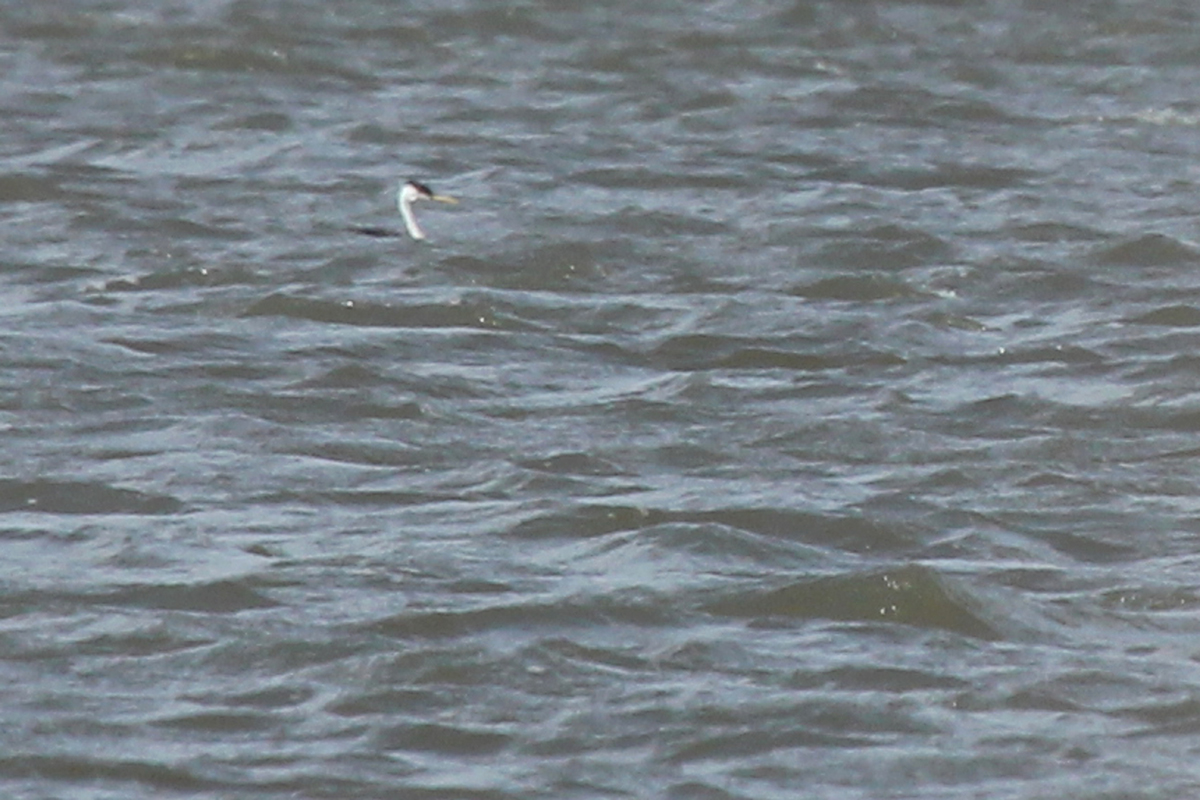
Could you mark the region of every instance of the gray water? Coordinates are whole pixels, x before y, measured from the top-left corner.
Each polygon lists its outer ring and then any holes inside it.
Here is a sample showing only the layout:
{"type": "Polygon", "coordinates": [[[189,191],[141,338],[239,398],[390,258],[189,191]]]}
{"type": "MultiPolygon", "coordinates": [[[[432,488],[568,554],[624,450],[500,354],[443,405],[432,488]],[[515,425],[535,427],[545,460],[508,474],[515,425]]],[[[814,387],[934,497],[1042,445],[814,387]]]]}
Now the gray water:
{"type": "Polygon", "coordinates": [[[490,2],[81,1],[0,4],[0,715],[0,793],[7,798],[554,798],[1184,798],[1200,792],[1200,392],[1200,14],[1181,2],[490,2]],[[355,226],[398,227],[396,182],[412,176],[462,202],[417,207],[430,241],[360,236],[355,226]]]}

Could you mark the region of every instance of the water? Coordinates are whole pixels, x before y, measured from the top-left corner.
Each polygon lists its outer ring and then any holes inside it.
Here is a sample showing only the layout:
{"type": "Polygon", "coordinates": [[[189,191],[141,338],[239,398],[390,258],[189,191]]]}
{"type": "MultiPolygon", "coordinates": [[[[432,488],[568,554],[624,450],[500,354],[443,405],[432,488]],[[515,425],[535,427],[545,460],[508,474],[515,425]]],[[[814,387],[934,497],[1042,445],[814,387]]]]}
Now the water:
{"type": "Polygon", "coordinates": [[[1200,281],[1196,12],[1181,3],[662,3],[110,2],[0,6],[0,420],[5,456],[0,478],[0,786],[9,798],[998,798],[1181,798],[1200,789],[1197,454],[1200,281]],[[399,227],[393,191],[408,176],[461,198],[458,207],[417,206],[430,242],[356,236],[354,225],[399,227]]]}

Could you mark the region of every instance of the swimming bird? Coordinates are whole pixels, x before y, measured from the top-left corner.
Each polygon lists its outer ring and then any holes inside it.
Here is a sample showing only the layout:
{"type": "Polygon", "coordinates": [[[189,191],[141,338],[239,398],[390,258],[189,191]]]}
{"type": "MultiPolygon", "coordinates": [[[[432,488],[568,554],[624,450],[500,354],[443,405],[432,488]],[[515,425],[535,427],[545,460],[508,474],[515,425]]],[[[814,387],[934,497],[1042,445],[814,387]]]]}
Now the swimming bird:
{"type": "MultiPolygon", "coordinates": [[[[397,195],[397,205],[409,236],[415,240],[423,240],[427,238],[424,232],[417,222],[412,209],[412,203],[422,199],[428,199],[444,203],[454,204],[458,202],[455,198],[445,195],[435,194],[426,184],[413,180],[409,180],[400,185],[397,195]]],[[[386,229],[374,227],[356,227],[356,231],[366,235],[379,237],[394,236],[395,233],[386,229]]]]}
{"type": "Polygon", "coordinates": [[[397,200],[398,207],[405,224],[408,234],[415,240],[422,240],[426,238],[425,234],[418,224],[412,210],[412,203],[423,198],[445,203],[455,204],[459,201],[450,196],[435,194],[427,185],[411,180],[404,183],[398,191],[397,200]]]}

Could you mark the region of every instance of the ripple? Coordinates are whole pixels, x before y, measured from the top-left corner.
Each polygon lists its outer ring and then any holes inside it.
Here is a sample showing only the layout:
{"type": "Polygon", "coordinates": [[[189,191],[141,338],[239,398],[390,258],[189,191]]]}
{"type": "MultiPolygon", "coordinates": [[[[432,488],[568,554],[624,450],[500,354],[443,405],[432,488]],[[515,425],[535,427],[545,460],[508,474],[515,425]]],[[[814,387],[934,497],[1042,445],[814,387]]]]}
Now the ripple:
{"type": "Polygon", "coordinates": [[[624,470],[614,463],[585,452],[564,452],[545,457],[516,462],[523,468],[554,474],[588,475],[595,476],[613,476],[624,474],[624,470]]]}
{"type": "Polygon", "coordinates": [[[1093,254],[1093,259],[1100,264],[1143,266],[1168,266],[1184,264],[1193,264],[1200,260],[1200,250],[1173,237],[1157,233],[1144,235],[1102,248],[1093,254]]]}
{"type": "Polygon", "coordinates": [[[1191,305],[1181,304],[1170,304],[1130,318],[1126,321],[1134,324],[1151,325],[1173,327],[1195,327],[1200,325],[1200,308],[1191,305]]]}
{"type": "Polygon", "coordinates": [[[862,302],[869,302],[919,296],[921,293],[902,280],[881,275],[866,275],[864,276],[837,276],[823,279],[805,286],[797,287],[790,290],[793,295],[814,300],[828,300],[862,302]]]}
{"type": "Polygon", "coordinates": [[[998,629],[983,618],[961,591],[930,569],[910,564],[891,570],[860,574],[840,575],[796,582],[764,593],[749,593],[712,604],[709,608],[713,613],[752,618],[764,622],[772,618],[824,619],[874,623],[885,622],[943,630],[977,638],[991,640],[1002,638],[998,629]]]}
{"type": "Polygon", "coordinates": [[[250,269],[240,266],[231,267],[185,267],[181,269],[168,269],[154,272],[133,278],[120,278],[107,281],[103,287],[103,291],[128,292],[159,291],[195,287],[209,287],[251,285],[261,283],[261,279],[250,269]]]}
{"type": "Polygon", "coordinates": [[[838,235],[833,243],[823,245],[814,260],[821,264],[828,264],[857,269],[884,270],[898,270],[948,260],[953,251],[947,242],[927,232],[895,226],[881,226],[849,235],[838,235]]]}
{"type": "Polygon", "coordinates": [[[59,185],[60,181],[56,178],[43,175],[19,174],[0,174],[0,203],[19,203],[58,202],[69,195],[59,185]]]}
{"type": "Polygon", "coordinates": [[[280,605],[259,592],[239,582],[229,581],[219,581],[208,584],[194,585],[154,585],[133,587],[96,597],[97,601],[104,604],[227,614],[256,609],[269,608],[280,605]]]}
{"type": "Polygon", "coordinates": [[[803,339],[793,344],[787,341],[701,334],[687,334],[669,338],[655,346],[648,356],[652,363],[668,369],[684,371],[695,371],[717,369],[780,369],[806,371],[815,371],[845,368],[851,366],[871,365],[880,367],[895,366],[905,363],[903,358],[895,354],[868,349],[857,349],[832,351],[827,347],[814,348],[812,341],[803,339]],[[807,345],[803,351],[798,347],[802,345],[807,345]]]}
{"type": "Polygon", "coordinates": [[[324,323],[372,327],[411,328],[469,327],[480,328],[493,328],[500,325],[489,307],[470,303],[459,303],[396,305],[368,301],[348,300],[329,300],[280,294],[273,294],[252,303],[242,314],[247,317],[274,316],[324,323]]]}
{"type": "Polygon", "coordinates": [[[189,768],[127,758],[115,758],[63,755],[24,754],[18,757],[0,758],[0,774],[11,780],[27,780],[36,778],[40,781],[52,781],[66,785],[129,784],[149,786],[164,792],[200,791],[219,788],[219,784],[205,779],[189,768]]]}
{"type": "Polygon", "coordinates": [[[384,750],[400,750],[412,752],[430,752],[458,757],[473,757],[496,754],[512,744],[514,738],[511,734],[493,730],[432,723],[422,723],[390,726],[374,735],[374,745],[384,750]]]}
{"type": "Polygon", "coordinates": [[[0,478],[0,512],[33,512],[53,514],[170,514],[183,510],[182,502],[171,496],[141,492],[88,482],[42,480],[28,481],[0,478]]]}

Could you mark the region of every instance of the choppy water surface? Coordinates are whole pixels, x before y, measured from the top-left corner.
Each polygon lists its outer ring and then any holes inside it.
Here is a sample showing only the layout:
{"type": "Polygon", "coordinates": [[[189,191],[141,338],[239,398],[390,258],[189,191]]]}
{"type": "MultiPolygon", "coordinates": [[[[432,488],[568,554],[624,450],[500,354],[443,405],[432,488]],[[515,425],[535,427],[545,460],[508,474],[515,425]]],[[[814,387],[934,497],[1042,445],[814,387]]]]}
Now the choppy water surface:
{"type": "Polygon", "coordinates": [[[852,2],[448,3],[116,0],[0,6],[0,421],[4,456],[0,482],[0,785],[6,798],[1172,798],[1200,789],[1199,392],[1200,18],[1183,3],[877,3],[852,2]],[[462,199],[458,207],[418,207],[431,242],[357,236],[354,225],[395,226],[395,181],[414,176],[462,199]]]}

